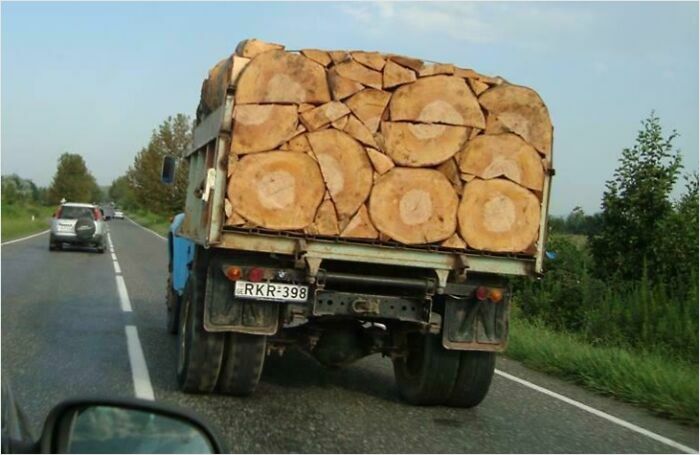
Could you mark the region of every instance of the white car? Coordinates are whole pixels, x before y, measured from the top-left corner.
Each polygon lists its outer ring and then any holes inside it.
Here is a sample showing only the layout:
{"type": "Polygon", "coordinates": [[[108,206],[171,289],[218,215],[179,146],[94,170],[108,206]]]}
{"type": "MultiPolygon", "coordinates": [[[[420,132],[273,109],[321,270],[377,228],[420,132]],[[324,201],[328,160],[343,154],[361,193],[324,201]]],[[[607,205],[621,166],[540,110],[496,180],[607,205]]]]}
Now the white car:
{"type": "Polygon", "coordinates": [[[119,210],[115,210],[114,213],[113,218],[118,219],[124,219],[124,215],[123,211],[119,210]]]}
{"type": "Polygon", "coordinates": [[[49,245],[50,250],[60,250],[64,243],[76,245],[92,246],[96,248],[100,254],[105,252],[105,246],[106,226],[100,208],[94,204],[76,203],[63,203],[57,210],[52,220],[49,245]]]}

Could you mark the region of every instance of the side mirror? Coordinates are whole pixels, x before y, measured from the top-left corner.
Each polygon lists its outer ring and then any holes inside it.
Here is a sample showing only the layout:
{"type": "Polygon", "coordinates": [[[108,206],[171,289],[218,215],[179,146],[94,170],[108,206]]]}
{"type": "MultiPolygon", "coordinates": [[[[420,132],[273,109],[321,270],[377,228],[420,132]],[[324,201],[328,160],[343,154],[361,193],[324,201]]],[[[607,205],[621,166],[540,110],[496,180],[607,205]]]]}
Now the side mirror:
{"type": "Polygon", "coordinates": [[[175,178],[176,158],[172,156],[165,156],[163,159],[161,174],[161,181],[166,184],[172,184],[175,178]]]}
{"type": "Polygon", "coordinates": [[[40,453],[203,453],[208,454],[223,453],[223,449],[218,439],[210,429],[198,418],[185,412],[148,401],[134,399],[124,400],[105,399],[83,400],[79,399],[63,402],[51,411],[46,421],[40,442],[40,453]]]}

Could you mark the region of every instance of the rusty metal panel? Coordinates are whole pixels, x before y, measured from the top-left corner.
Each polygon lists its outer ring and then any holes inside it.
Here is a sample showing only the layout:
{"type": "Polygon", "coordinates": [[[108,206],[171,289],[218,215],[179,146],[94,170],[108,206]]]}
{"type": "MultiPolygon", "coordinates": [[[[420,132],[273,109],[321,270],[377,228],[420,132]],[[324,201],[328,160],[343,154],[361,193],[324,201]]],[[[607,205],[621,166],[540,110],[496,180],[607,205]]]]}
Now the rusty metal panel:
{"type": "Polygon", "coordinates": [[[189,165],[189,169],[188,184],[186,193],[185,216],[181,229],[181,234],[199,244],[203,245],[205,241],[204,233],[201,228],[202,222],[202,214],[205,207],[204,201],[201,200],[200,187],[206,176],[207,171],[206,164],[206,152],[207,146],[204,147],[188,157],[189,165]]]}
{"type": "Polygon", "coordinates": [[[535,260],[535,274],[543,274],[543,263],[546,246],[548,223],[548,214],[549,208],[552,178],[554,174],[554,169],[547,169],[545,173],[544,190],[543,188],[541,211],[539,237],[537,243],[537,250],[535,260]]]}

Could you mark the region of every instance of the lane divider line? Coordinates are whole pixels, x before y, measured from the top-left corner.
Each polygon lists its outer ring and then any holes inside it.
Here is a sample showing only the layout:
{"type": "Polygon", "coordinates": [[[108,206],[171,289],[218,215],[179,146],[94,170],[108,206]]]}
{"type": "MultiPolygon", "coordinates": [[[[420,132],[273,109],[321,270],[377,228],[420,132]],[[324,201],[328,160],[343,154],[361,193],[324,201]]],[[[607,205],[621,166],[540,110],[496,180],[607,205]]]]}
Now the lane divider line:
{"type": "Polygon", "coordinates": [[[2,246],[20,242],[33,238],[43,235],[50,232],[50,229],[47,229],[47,230],[34,234],[17,239],[6,241],[1,243],[2,246]]]}
{"type": "Polygon", "coordinates": [[[520,378],[497,369],[494,371],[498,375],[529,388],[566,403],[584,411],[604,419],[666,445],[686,453],[698,453],[698,450],[684,445],[631,423],[611,415],[582,403],[520,378]]]}
{"type": "Polygon", "coordinates": [[[134,386],[134,390],[136,398],[154,401],[155,397],[142,347],[138,334],[137,327],[132,325],[126,325],[125,329],[127,341],[128,354],[132,372],[132,377],[134,386]]]}
{"type": "Polygon", "coordinates": [[[131,303],[128,294],[124,279],[122,275],[116,275],[115,278],[122,311],[127,312],[132,312],[131,303]]]}
{"type": "Polygon", "coordinates": [[[144,226],[136,222],[130,218],[128,217],[124,217],[133,224],[149,232],[154,235],[163,240],[167,240],[167,238],[144,226]]]}
{"type": "Polygon", "coordinates": [[[120,275],[122,274],[122,272],[119,264],[117,260],[113,261],[113,265],[115,270],[115,274],[120,275]]]}
{"type": "Polygon", "coordinates": [[[117,259],[116,254],[113,252],[109,253],[111,254],[111,257],[113,261],[116,261],[117,259]]]}

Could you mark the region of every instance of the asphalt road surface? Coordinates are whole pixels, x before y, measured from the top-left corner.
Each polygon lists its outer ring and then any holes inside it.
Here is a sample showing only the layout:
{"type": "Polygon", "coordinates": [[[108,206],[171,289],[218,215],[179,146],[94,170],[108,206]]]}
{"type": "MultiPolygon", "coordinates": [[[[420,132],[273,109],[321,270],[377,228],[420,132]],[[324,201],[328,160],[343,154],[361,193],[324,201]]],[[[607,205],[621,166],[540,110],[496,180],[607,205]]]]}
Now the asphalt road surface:
{"type": "Polygon", "coordinates": [[[698,451],[698,429],[654,417],[645,411],[592,393],[500,358],[490,394],[478,408],[413,407],[399,401],[389,359],[374,355],[340,371],[328,371],[298,351],[268,358],[258,390],[253,397],[240,398],[218,395],[188,395],[178,392],[175,379],[176,338],[165,332],[165,294],[167,256],[164,239],[127,220],[109,221],[113,253],[100,254],[88,250],[48,251],[48,234],[2,245],[2,375],[11,381],[16,397],[38,432],[49,409],[64,398],[84,394],[131,397],[137,395],[192,410],[216,426],[231,452],[422,452],[631,453],[660,453],[698,451]]]}

